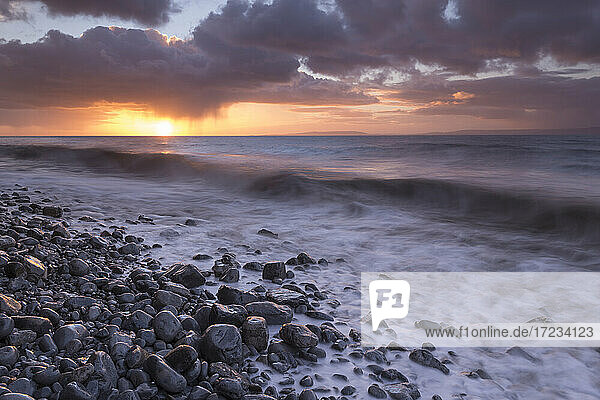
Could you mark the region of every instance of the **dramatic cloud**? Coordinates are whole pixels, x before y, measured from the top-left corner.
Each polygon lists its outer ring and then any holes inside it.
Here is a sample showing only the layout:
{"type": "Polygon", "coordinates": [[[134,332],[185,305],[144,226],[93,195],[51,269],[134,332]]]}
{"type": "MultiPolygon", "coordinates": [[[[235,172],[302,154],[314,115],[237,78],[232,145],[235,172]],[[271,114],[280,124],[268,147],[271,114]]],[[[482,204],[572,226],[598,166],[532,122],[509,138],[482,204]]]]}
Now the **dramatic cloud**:
{"type": "Polygon", "coordinates": [[[374,98],[355,92],[348,84],[317,79],[298,72],[299,62],[295,57],[282,53],[250,47],[230,46],[215,38],[197,33],[193,41],[170,39],[153,30],[96,27],[77,38],[52,30],[39,42],[28,44],[13,41],[0,45],[0,66],[3,78],[0,82],[0,108],[52,107],[81,107],[106,102],[137,105],[164,115],[197,117],[214,112],[225,105],[241,101],[275,102],[306,104],[362,104],[376,102],[374,98]]]}
{"type": "MultiPolygon", "coordinates": [[[[169,39],[156,31],[98,27],[88,30],[80,38],[53,31],[36,43],[0,42],[0,107],[6,109],[89,106],[102,102],[115,103],[172,116],[201,117],[237,102],[282,103],[313,107],[314,113],[352,121],[379,115],[410,116],[421,119],[430,116],[454,116],[548,126],[580,126],[600,124],[597,109],[600,104],[600,0],[581,0],[567,4],[560,0],[497,1],[459,0],[283,0],[263,1],[231,0],[197,24],[189,40],[169,39]],[[350,110],[336,106],[374,104],[381,101],[381,110],[350,110]]],[[[164,23],[176,8],[172,0],[90,1],[42,0],[50,13],[70,14],[110,15],[151,24],[164,23]]],[[[20,18],[13,1],[0,0],[0,10],[6,18],[20,18]]]]}
{"type": "Polygon", "coordinates": [[[417,80],[405,84],[403,90],[390,97],[396,100],[400,100],[417,106],[413,111],[400,111],[406,113],[429,115],[463,115],[491,119],[503,119],[526,122],[535,122],[541,127],[549,128],[587,126],[600,126],[600,115],[597,111],[600,107],[600,77],[585,79],[575,79],[552,74],[542,74],[537,76],[524,77],[508,76],[474,80],[441,81],[425,83],[417,80]]]}
{"type": "Polygon", "coordinates": [[[0,0],[0,17],[6,20],[26,18],[26,13],[19,8],[19,3],[26,1],[31,2],[37,1],[43,3],[51,15],[63,15],[67,16],[82,15],[87,15],[97,17],[105,16],[116,17],[125,20],[134,20],[146,25],[153,26],[160,25],[169,21],[169,15],[180,11],[179,7],[171,0],[0,0]]]}

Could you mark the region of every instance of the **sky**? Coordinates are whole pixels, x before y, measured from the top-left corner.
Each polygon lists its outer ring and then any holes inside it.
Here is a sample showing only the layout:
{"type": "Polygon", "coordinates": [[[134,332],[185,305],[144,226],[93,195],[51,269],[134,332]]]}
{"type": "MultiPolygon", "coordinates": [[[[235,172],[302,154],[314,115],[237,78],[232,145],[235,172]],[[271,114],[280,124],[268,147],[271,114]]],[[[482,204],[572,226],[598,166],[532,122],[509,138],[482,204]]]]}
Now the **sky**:
{"type": "Polygon", "coordinates": [[[600,0],[557,1],[551,0],[283,0],[261,1],[237,0],[0,0],[0,135],[219,135],[286,134],[306,132],[362,132],[370,134],[406,134],[463,130],[579,128],[600,125],[600,0]]]}

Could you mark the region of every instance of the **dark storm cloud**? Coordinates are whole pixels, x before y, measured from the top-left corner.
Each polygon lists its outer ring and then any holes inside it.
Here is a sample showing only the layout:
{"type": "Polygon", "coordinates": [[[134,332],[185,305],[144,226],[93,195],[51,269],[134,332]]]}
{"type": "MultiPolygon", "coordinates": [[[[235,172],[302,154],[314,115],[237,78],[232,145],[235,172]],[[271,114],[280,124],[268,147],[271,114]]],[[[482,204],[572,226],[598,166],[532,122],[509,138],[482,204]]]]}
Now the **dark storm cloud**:
{"type": "Polygon", "coordinates": [[[172,116],[200,116],[214,112],[222,106],[241,101],[281,102],[303,104],[361,104],[375,102],[374,98],[353,91],[349,85],[338,82],[319,80],[298,72],[299,62],[295,57],[270,50],[230,45],[220,42],[215,38],[196,35],[194,41],[170,40],[153,30],[144,31],[135,29],[96,27],[76,38],[57,31],[50,31],[45,38],[35,43],[25,44],[16,41],[0,44],[0,68],[3,78],[0,82],[0,108],[59,107],[79,107],[101,102],[128,103],[172,116]]]}
{"type": "Polygon", "coordinates": [[[408,113],[431,115],[463,115],[491,119],[505,119],[526,122],[535,122],[544,127],[600,126],[600,115],[597,111],[600,107],[600,78],[576,79],[550,74],[529,77],[507,76],[476,80],[465,80],[449,81],[425,84],[421,82],[409,82],[403,90],[391,97],[397,100],[401,100],[417,105],[417,109],[408,113]]]}
{"type": "Polygon", "coordinates": [[[112,17],[116,17],[125,20],[134,20],[146,25],[153,26],[160,25],[169,21],[169,15],[180,11],[179,7],[171,0],[18,0],[0,0],[0,18],[2,15],[6,19],[22,19],[26,18],[25,12],[19,9],[19,3],[24,1],[33,2],[35,1],[40,2],[46,7],[49,14],[70,16],[79,15],[87,15],[97,17],[107,16],[112,17]]]}

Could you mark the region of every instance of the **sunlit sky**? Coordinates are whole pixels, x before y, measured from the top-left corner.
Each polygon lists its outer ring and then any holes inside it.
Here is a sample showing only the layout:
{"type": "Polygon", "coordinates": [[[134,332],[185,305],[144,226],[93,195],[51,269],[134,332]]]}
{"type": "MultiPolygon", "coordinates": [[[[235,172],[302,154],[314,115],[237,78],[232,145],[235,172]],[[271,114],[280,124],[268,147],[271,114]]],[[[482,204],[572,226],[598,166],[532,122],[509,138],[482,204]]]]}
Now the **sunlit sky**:
{"type": "Polygon", "coordinates": [[[266,2],[201,0],[93,0],[82,2],[65,2],[57,0],[0,0],[0,135],[223,135],[288,134],[306,132],[401,134],[465,130],[570,128],[600,126],[600,43],[600,1],[582,1],[567,5],[560,1],[484,2],[473,0],[275,0],[266,2]]]}

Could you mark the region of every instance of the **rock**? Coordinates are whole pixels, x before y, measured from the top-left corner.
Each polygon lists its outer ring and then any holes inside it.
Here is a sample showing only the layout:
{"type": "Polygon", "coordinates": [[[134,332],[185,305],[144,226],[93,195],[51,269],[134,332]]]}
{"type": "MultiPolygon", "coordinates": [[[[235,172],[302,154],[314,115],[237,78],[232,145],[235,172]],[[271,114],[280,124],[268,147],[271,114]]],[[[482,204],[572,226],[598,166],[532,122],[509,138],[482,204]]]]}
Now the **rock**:
{"type": "Polygon", "coordinates": [[[368,390],[368,394],[376,398],[381,399],[386,398],[387,396],[386,392],[380,387],[376,384],[373,384],[369,386],[368,390]]]}
{"type": "Polygon", "coordinates": [[[251,316],[246,318],[246,319],[242,325],[242,336],[243,342],[250,346],[253,346],[257,351],[261,352],[267,348],[269,336],[266,322],[264,318],[256,316],[251,316]]]}
{"type": "Polygon", "coordinates": [[[53,337],[48,334],[44,334],[40,339],[39,344],[40,349],[44,352],[48,353],[55,354],[58,352],[58,348],[52,338],[53,337]]]}
{"type": "Polygon", "coordinates": [[[37,334],[35,332],[28,330],[15,330],[8,336],[7,340],[8,344],[19,347],[33,342],[37,338],[37,334]]]}
{"type": "Polygon", "coordinates": [[[118,373],[114,363],[110,356],[105,351],[95,351],[89,358],[87,362],[93,366],[93,372],[91,375],[90,380],[98,380],[98,390],[102,397],[106,396],[114,388],[116,388],[118,379],[118,373]]]}
{"type": "Polygon", "coordinates": [[[258,295],[254,292],[250,291],[243,291],[239,289],[232,287],[228,285],[221,285],[218,290],[217,297],[220,303],[225,305],[236,304],[240,304],[244,305],[248,303],[255,302],[260,300],[258,295]]]}
{"type": "Polygon", "coordinates": [[[170,305],[174,306],[178,310],[182,307],[185,301],[184,297],[173,292],[162,290],[158,290],[153,297],[153,305],[156,310],[161,310],[165,307],[170,305]]]}
{"type": "Polygon", "coordinates": [[[223,273],[219,278],[219,280],[223,282],[230,283],[238,282],[239,280],[240,274],[238,269],[234,267],[233,267],[226,269],[223,273]]]}
{"type": "Polygon", "coordinates": [[[139,245],[135,243],[131,242],[126,244],[122,246],[118,249],[118,252],[124,255],[139,255],[141,251],[139,245]]]}
{"type": "Polygon", "coordinates": [[[123,322],[122,329],[128,330],[136,332],[140,330],[149,328],[154,318],[142,310],[136,310],[128,316],[123,322]]]}
{"type": "Polygon", "coordinates": [[[266,295],[267,300],[274,302],[274,303],[287,305],[294,308],[300,305],[307,305],[308,303],[306,296],[301,293],[287,289],[282,288],[280,289],[269,290],[266,295]]]}
{"type": "Polygon", "coordinates": [[[245,269],[255,271],[259,271],[259,272],[263,270],[263,266],[261,263],[254,261],[253,262],[249,262],[243,265],[243,269],[245,269]]]}
{"type": "Polygon", "coordinates": [[[11,369],[17,361],[19,357],[19,353],[16,347],[12,346],[5,346],[0,349],[0,365],[5,367],[11,369]]]}
{"type": "Polygon", "coordinates": [[[256,233],[259,235],[260,235],[272,238],[278,238],[278,234],[275,233],[269,230],[262,228],[256,233]]]}
{"type": "Polygon", "coordinates": [[[9,315],[16,315],[21,309],[21,304],[12,297],[6,295],[0,294],[0,311],[9,315]]]}
{"type": "Polygon", "coordinates": [[[298,398],[298,400],[317,400],[317,397],[313,390],[309,389],[303,389],[298,398]]]}
{"type": "Polygon", "coordinates": [[[433,355],[430,351],[423,349],[415,349],[409,354],[409,359],[418,364],[428,367],[437,369],[447,375],[450,371],[446,366],[433,356],[433,355]]]}
{"type": "Polygon", "coordinates": [[[191,264],[175,264],[169,268],[164,275],[172,281],[183,285],[187,288],[193,288],[201,286],[205,284],[206,279],[199,269],[195,265],[191,264]]]}
{"type": "Polygon", "coordinates": [[[277,278],[282,279],[286,279],[286,273],[287,273],[285,264],[282,262],[269,262],[264,265],[262,272],[262,278],[266,280],[272,280],[277,278]]]}
{"type": "Polygon", "coordinates": [[[293,317],[293,311],[289,306],[281,305],[268,301],[259,301],[246,304],[246,310],[248,311],[248,315],[258,316],[263,317],[268,325],[282,325],[291,322],[293,317]]]}
{"type": "Polygon", "coordinates": [[[17,393],[6,393],[2,395],[0,395],[0,400],[34,400],[34,398],[28,395],[17,393]]]}
{"type": "Polygon", "coordinates": [[[39,260],[35,257],[31,256],[25,256],[23,264],[25,271],[28,276],[37,278],[46,279],[47,277],[47,269],[45,265],[39,260]]]}
{"type": "Polygon", "coordinates": [[[313,380],[311,376],[309,375],[307,375],[300,379],[299,384],[304,387],[310,387],[314,385],[313,380]]]}
{"type": "Polygon", "coordinates": [[[144,364],[144,369],[152,378],[159,387],[170,393],[180,393],[185,390],[187,383],[185,378],[172,368],[162,359],[158,356],[153,354],[147,358],[144,364]]]}
{"type": "Polygon", "coordinates": [[[188,345],[179,345],[169,352],[164,358],[167,363],[172,368],[179,373],[182,373],[190,369],[194,364],[198,358],[198,354],[196,350],[192,347],[188,345]]]}
{"type": "Polygon", "coordinates": [[[200,253],[193,256],[192,259],[198,261],[203,261],[212,259],[213,257],[209,255],[200,253]]]}
{"type": "Polygon", "coordinates": [[[386,384],[383,388],[392,399],[397,400],[415,400],[421,397],[420,393],[416,386],[408,383],[394,383],[390,384],[386,384]]]}
{"type": "Polygon", "coordinates": [[[246,310],[243,306],[239,305],[225,305],[217,303],[212,305],[211,310],[209,316],[209,324],[229,324],[234,325],[238,327],[242,325],[246,318],[248,314],[246,310]]]}
{"type": "Polygon", "coordinates": [[[69,263],[69,273],[74,276],[82,276],[86,275],[90,272],[90,268],[88,264],[83,260],[79,258],[74,258],[76,259],[72,259],[69,263]]]}
{"type": "Polygon", "coordinates": [[[315,259],[311,257],[307,254],[303,252],[296,257],[296,259],[299,264],[314,264],[316,263],[315,259]]]}
{"type": "Polygon", "coordinates": [[[61,375],[60,371],[54,366],[50,366],[38,372],[33,375],[33,379],[38,385],[45,386],[51,386],[60,379],[61,375]]]}
{"type": "Polygon", "coordinates": [[[305,312],[305,315],[311,318],[321,320],[330,321],[334,321],[334,317],[329,314],[319,311],[310,310],[305,312]]]}
{"type": "Polygon", "coordinates": [[[91,297],[83,296],[72,296],[67,299],[64,303],[65,307],[75,310],[81,309],[83,307],[89,307],[96,304],[97,300],[91,297]]]}
{"type": "Polygon", "coordinates": [[[83,325],[79,324],[71,324],[69,325],[65,325],[57,329],[53,336],[53,339],[58,348],[61,350],[65,349],[69,342],[76,339],[81,340],[89,335],[87,328],[83,325]]]}
{"type": "Polygon", "coordinates": [[[187,400],[206,400],[211,393],[212,392],[201,386],[195,386],[191,391],[188,397],[187,396],[187,400]]]}
{"type": "Polygon", "coordinates": [[[234,363],[240,363],[242,356],[242,339],[238,330],[235,326],[226,324],[216,324],[208,327],[201,338],[201,351],[204,358],[211,362],[216,362],[221,361],[229,364],[234,363]]]}
{"type": "Polygon", "coordinates": [[[293,323],[287,323],[282,326],[279,332],[280,338],[286,343],[295,347],[300,348],[308,348],[316,346],[318,343],[318,337],[309,329],[304,325],[293,323]]]}
{"type": "Polygon", "coordinates": [[[9,236],[0,236],[0,250],[7,250],[16,246],[16,243],[15,239],[9,236]]]}
{"type": "Polygon", "coordinates": [[[82,386],[76,382],[69,382],[66,386],[59,394],[59,400],[92,400],[95,398],[82,386]]]}
{"type": "Polygon", "coordinates": [[[223,396],[228,399],[241,399],[246,392],[240,380],[233,378],[218,378],[214,386],[217,393],[223,396]]]}
{"type": "Polygon", "coordinates": [[[35,390],[34,385],[28,378],[20,378],[15,380],[8,385],[9,390],[15,393],[19,393],[24,394],[31,396],[35,390]]]}
{"type": "Polygon", "coordinates": [[[43,214],[43,215],[52,217],[57,218],[59,218],[63,216],[63,210],[61,207],[57,206],[44,206],[42,210],[43,214]]]}
{"type": "Polygon", "coordinates": [[[13,330],[15,326],[14,320],[12,318],[5,314],[0,314],[0,339],[2,339],[8,336],[13,330]]]}
{"type": "Polygon", "coordinates": [[[19,329],[35,331],[38,335],[42,335],[50,332],[52,328],[52,324],[49,319],[41,317],[33,316],[15,316],[12,318],[14,321],[14,325],[19,329]]]}
{"type": "Polygon", "coordinates": [[[182,327],[179,320],[172,312],[168,311],[161,311],[154,317],[153,324],[153,328],[157,338],[163,340],[168,344],[174,340],[178,333],[182,331],[182,327]]]}

